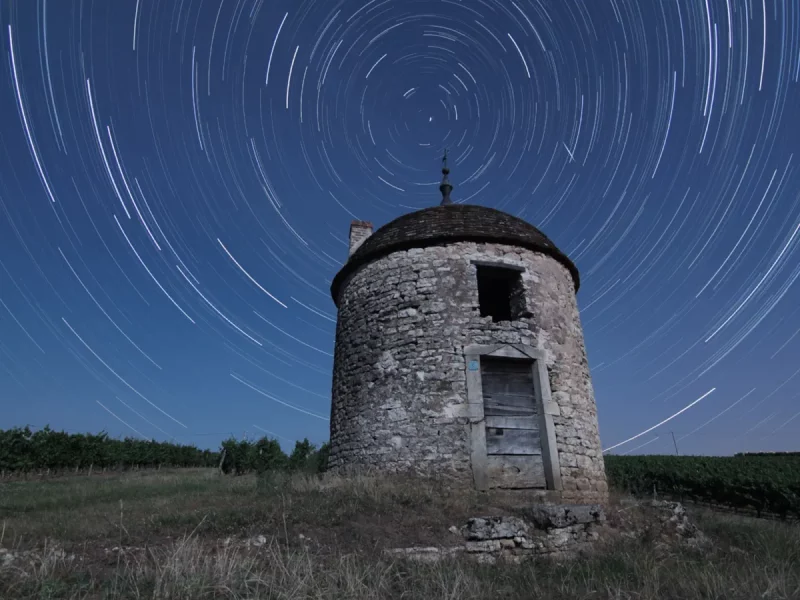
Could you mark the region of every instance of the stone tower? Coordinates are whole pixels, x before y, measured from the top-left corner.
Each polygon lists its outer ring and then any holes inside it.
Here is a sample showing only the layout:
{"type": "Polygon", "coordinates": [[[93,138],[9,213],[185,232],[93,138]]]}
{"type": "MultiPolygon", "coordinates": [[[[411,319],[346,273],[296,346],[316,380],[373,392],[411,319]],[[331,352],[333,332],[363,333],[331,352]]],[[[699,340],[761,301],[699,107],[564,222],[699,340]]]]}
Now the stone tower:
{"type": "Polygon", "coordinates": [[[332,393],[330,467],[334,472],[403,471],[460,479],[481,489],[498,488],[550,490],[546,495],[567,502],[603,502],[608,495],[594,397],[575,294],[579,286],[579,274],[573,263],[540,231],[523,220],[489,207],[449,203],[450,186],[445,172],[442,205],[406,214],[372,232],[372,224],[356,220],[350,227],[350,257],[332,281],[331,293],[338,310],[332,393]]]}

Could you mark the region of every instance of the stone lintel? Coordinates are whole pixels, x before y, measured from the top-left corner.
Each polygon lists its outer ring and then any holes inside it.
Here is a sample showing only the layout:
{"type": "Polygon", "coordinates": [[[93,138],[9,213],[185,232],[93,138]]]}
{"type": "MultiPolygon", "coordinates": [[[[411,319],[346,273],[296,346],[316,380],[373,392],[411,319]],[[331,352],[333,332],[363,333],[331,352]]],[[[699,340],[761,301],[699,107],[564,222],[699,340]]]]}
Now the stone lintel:
{"type": "Polygon", "coordinates": [[[522,272],[526,271],[525,267],[516,263],[511,263],[504,259],[492,260],[474,259],[469,262],[477,266],[490,267],[498,267],[522,272]]]}
{"type": "Polygon", "coordinates": [[[473,344],[465,347],[464,350],[465,355],[479,356],[484,355],[514,357],[529,358],[533,360],[544,360],[546,355],[544,351],[524,344],[499,344],[487,345],[473,344]],[[518,354],[513,354],[514,349],[518,354]]]}

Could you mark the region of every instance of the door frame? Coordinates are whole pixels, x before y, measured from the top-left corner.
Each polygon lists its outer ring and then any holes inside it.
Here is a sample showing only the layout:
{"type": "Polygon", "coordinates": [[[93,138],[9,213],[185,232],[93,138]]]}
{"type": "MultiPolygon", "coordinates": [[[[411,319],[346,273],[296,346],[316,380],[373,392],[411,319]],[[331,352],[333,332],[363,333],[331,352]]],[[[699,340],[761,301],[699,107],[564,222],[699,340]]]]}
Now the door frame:
{"type": "Polygon", "coordinates": [[[485,356],[531,360],[532,364],[534,395],[538,411],[542,446],[542,455],[547,490],[562,490],[561,473],[553,417],[560,416],[560,410],[557,404],[552,401],[544,351],[522,344],[497,344],[495,345],[470,345],[464,348],[466,369],[467,397],[470,432],[470,451],[473,476],[476,489],[483,491],[489,489],[483,392],[481,374],[481,357],[485,356]]]}

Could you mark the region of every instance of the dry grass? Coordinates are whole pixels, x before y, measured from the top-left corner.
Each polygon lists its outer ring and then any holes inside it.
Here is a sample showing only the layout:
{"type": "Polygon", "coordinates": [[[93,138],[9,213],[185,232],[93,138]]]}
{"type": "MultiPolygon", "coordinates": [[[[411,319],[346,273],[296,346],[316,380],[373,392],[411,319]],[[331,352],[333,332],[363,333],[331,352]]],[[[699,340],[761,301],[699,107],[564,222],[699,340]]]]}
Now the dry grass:
{"type": "Polygon", "coordinates": [[[439,538],[442,522],[453,519],[447,526],[474,515],[474,511],[489,510],[501,513],[508,509],[499,498],[487,498],[467,490],[452,490],[443,484],[425,480],[383,479],[364,477],[350,479],[280,474],[257,481],[255,477],[223,477],[213,470],[189,470],[166,472],[142,472],[99,478],[84,477],[0,484],[0,516],[6,523],[6,544],[27,546],[48,537],[64,542],[84,543],[121,537],[121,545],[135,545],[178,537],[193,529],[202,538],[220,538],[230,536],[272,535],[292,539],[301,533],[325,542],[334,541],[350,550],[381,540],[404,539],[406,530],[420,530],[424,542],[435,527],[434,540],[439,538]]]}
{"type": "Polygon", "coordinates": [[[223,478],[208,470],[174,473],[141,473],[99,478],[82,478],[0,484],[0,546],[13,549],[17,558],[5,568],[0,554],[0,598],[90,598],[393,599],[566,598],[597,599],[800,599],[800,528],[784,524],[741,519],[728,515],[702,515],[697,518],[702,529],[716,541],[713,551],[703,554],[687,550],[663,554],[644,541],[619,540],[587,559],[559,564],[539,562],[518,566],[490,567],[454,560],[432,565],[383,560],[381,548],[404,545],[454,544],[458,539],[446,530],[472,516],[513,512],[514,504],[509,497],[488,497],[466,490],[457,490],[429,481],[279,477],[259,483],[252,478],[223,478]],[[264,534],[268,543],[254,548],[240,541],[264,534]]]}

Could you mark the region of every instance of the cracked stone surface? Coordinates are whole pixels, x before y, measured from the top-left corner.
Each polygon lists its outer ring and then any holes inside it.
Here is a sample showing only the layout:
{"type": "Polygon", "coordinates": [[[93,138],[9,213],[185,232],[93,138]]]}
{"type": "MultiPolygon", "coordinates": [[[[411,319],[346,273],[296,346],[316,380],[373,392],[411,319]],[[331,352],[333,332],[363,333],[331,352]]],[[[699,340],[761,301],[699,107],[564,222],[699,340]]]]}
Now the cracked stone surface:
{"type": "Polygon", "coordinates": [[[599,523],[604,520],[603,509],[599,504],[592,505],[545,505],[529,507],[526,511],[526,516],[531,519],[537,528],[546,529],[557,527],[565,527],[569,525],[595,523],[599,523]]]}
{"type": "Polygon", "coordinates": [[[539,556],[558,558],[571,557],[586,549],[599,538],[598,527],[605,519],[601,508],[596,505],[585,506],[569,505],[557,507],[547,507],[553,514],[560,515],[567,513],[573,514],[584,521],[557,519],[552,519],[545,528],[517,516],[491,516],[470,518],[462,528],[450,527],[449,532],[459,531],[465,540],[462,546],[439,549],[431,547],[425,548],[400,548],[387,550],[386,555],[430,562],[459,554],[463,554],[481,563],[493,564],[499,561],[518,563],[539,556]]]}
{"type": "MultiPolygon", "coordinates": [[[[574,505],[541,505],[528,508],[525,514],[537,516],[535,520],[511,516],[490,516],[470,518],[463,527],[450,526],[449,532],[460,532],[464,539],[463,545],[449,548],[398,548],[385,551],[388,556],[429,562],[457,555],[461,555],[486,564],[505,562],[517,563],[539,557],[558,559],[569,559],[579,556],[612,531],[608,525],[603,507],[596,504],[574,505]]],[[[684,545],[703,551],[711,546],[711,541],[690,520],[683,506],[676,502],[653,501],[648,503],[640,502],[632,506],[636,511],[636,518],[618,525],[617,532],[627,537],[655,536],[656,549],[666,550],[676,545],[684,545]]]]}

